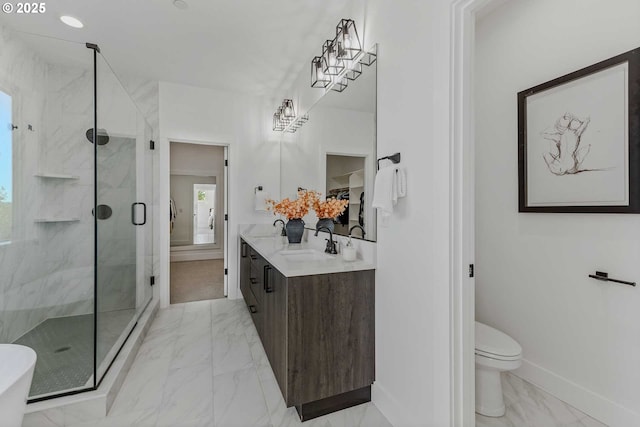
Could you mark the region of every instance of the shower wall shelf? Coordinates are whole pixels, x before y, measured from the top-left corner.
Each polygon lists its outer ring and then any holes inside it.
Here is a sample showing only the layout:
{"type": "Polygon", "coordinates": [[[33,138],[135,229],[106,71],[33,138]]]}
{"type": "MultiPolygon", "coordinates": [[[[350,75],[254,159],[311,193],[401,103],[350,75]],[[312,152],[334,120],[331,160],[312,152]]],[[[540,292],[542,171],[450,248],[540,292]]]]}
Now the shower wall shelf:
{"type": "Polygon", "coordinates": [[[38,172],[34,176],[42,178],[57,179],[66,179],[75,180],[79,179],[79,176],[75,175],[66,174],[60,173],[42,172],[38,172]]]}
{"type": "Polygon", "coordinates": [[[77,222],[81,220],[78,218],[74,218],[70,217],[68,218],[39,218],[34,220],[35,223],[51,223],[70,222],[77,222]]]}

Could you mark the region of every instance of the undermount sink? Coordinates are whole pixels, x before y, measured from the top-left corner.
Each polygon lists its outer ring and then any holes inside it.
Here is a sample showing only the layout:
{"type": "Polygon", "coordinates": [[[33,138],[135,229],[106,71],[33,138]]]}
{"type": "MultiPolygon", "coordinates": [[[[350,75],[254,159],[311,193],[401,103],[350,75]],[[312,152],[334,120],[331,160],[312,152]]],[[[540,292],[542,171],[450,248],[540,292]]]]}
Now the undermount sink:
{"type": "Polygon", "coordinates": [[[329,260],[335,258],[332,255],[312,249],[300,249],[296,250],[283,250],[278,253],[287,259],[287,260],[292,261],[304,262],[307,261],[316,261],[329,260]]]}

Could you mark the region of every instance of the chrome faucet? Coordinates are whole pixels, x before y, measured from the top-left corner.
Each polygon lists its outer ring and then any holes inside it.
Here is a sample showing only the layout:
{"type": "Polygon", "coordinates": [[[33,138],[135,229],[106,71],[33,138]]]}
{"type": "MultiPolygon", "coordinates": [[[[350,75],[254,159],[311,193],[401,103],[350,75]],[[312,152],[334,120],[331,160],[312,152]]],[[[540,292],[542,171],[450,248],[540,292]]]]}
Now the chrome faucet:
{"type": "Polygon", "coordinates": [[[324,239],[327,241],[327,245],[325,251],[325,253],[333,254],[337,254],[336,243],[333,239],[333,235],[331,230],[327,227],[323,226],[316,228],[316,231],[315,236],[318,236],[319,231],[323,229],[329,232],[330,236],[330,238],[328,239],[324,239]]]}
{"type": "Polygon", "coordinates": [[[282,224],[281,236],[285,236],[287,235],[286,233],[285,224],[283,220],[281,219],[276,219],[273,224],[274,227],[276,227],[276,224],[279,222],[283,223],[282,224]]]}
{"type": "Polygon", "coordinates": [[[366,233],[363,227],[359,225],[353,225],[349,230],[349,236],[350,234],[351,236],[353,229],[357,228],[361,229],[362,235],[362,239],[366,238],[365,237],[366,233]]]}

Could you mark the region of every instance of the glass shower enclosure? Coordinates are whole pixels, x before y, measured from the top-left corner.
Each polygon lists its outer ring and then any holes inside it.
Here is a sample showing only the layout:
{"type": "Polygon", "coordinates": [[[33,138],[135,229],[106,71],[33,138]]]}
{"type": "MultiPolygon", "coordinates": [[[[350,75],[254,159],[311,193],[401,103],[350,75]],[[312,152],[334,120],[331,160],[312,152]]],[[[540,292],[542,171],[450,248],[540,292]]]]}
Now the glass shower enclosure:
{"type": "Polygon", "coordinates": [[[3,52],[0,56],[0,342],[21,344],[33,348],[38,356],[29,399],[35,401],[96,389],[152,297],[151,279],[153,275],[152,214],[154,154],[150,147],[152,130],[96,45],[75,43],[20,33],[10,34],[0,31],[3,52]]]}

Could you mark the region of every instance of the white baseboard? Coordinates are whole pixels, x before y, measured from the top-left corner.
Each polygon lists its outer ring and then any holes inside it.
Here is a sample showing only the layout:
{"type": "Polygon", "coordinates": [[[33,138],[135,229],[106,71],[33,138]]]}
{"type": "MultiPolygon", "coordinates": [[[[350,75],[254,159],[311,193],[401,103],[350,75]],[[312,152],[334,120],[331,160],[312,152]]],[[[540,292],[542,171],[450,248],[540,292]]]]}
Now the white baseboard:
{"type": "Polygon", "coordinates": [[[382,386],[377,382],[372,385],[372,402],[378,409],[394,427],[411,427],[419,425],[406,418],[406,412],[401,406],[399,402],[382,386]]]}
{"type": "Polygon", "coordinates": [[[212,259],[224,259],[224,253],[222,249],[218,249],[216,250],[204,250],[182,251],[172,251],[170,254],[170,262],[187,261],[209,260],[212,259]]]}
{"type": "Polygon", "coordinates": [[[595,419],[611,427],[619,427],[640,426],[640,414],[629,409],[548,370],[523,358],[522,366],[512,373],[533,384],[595,419]]]}

